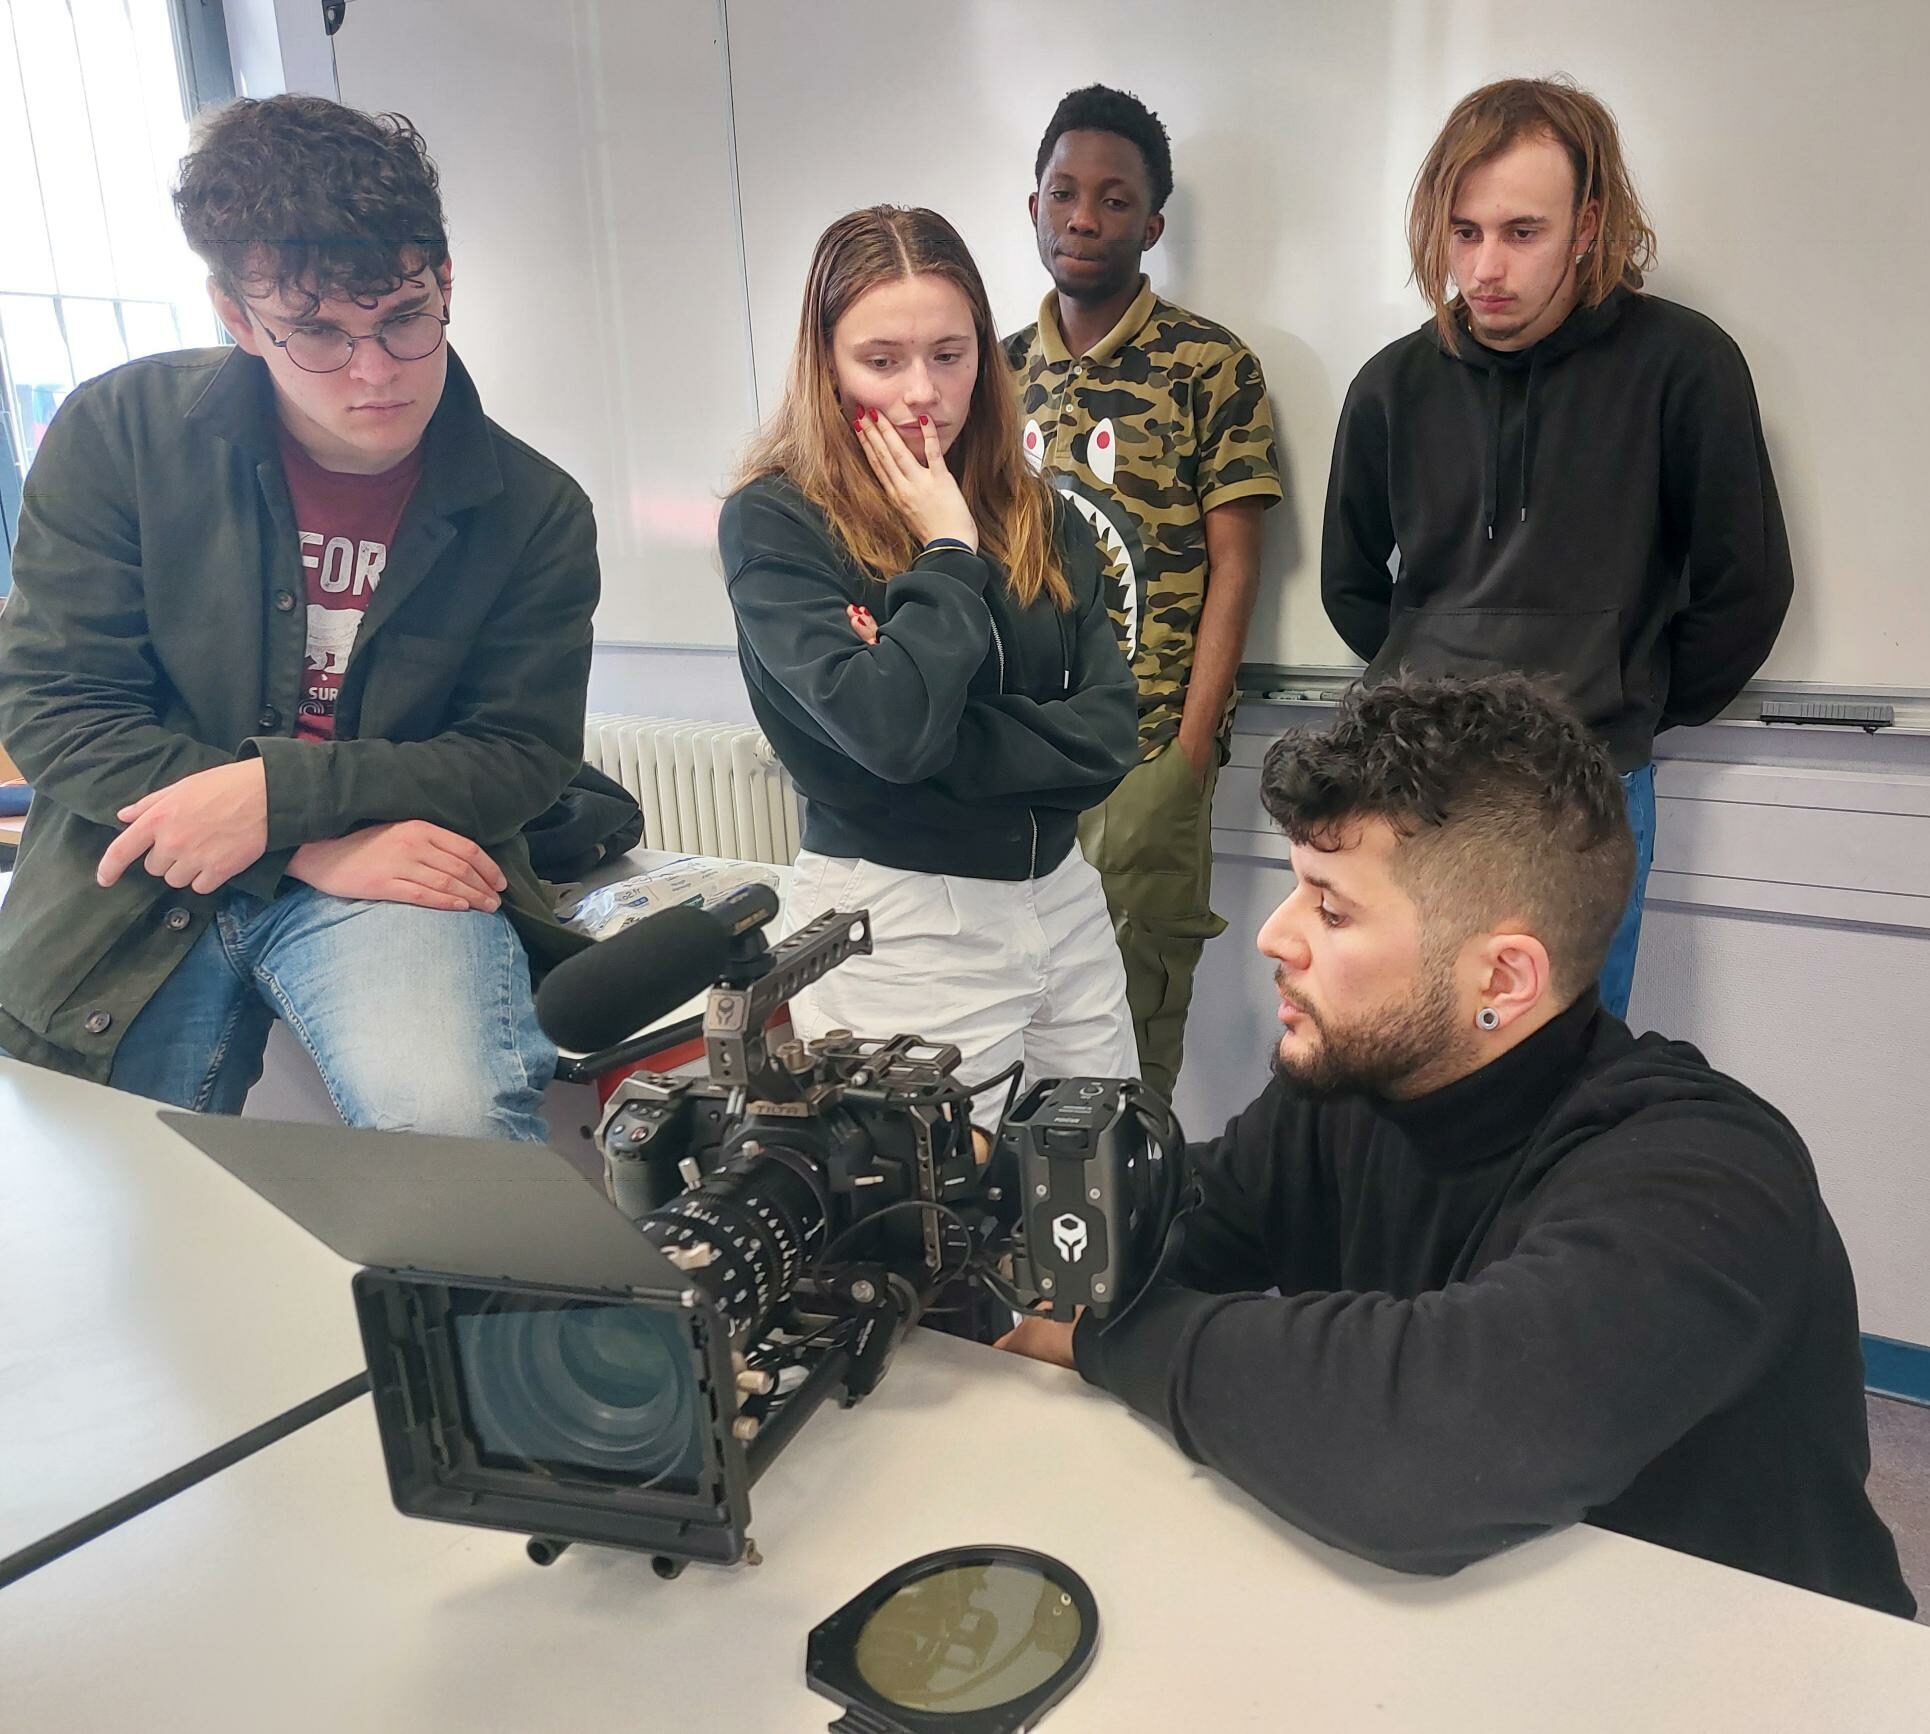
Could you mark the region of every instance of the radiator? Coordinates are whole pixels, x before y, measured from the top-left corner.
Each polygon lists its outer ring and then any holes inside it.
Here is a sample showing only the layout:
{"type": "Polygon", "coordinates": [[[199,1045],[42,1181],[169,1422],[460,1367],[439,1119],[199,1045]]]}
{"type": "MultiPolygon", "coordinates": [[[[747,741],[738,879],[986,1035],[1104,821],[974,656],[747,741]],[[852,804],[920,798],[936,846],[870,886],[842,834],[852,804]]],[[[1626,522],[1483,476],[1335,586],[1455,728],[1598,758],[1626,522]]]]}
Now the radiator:
{"type": "Polygon", "coordinates": [[[795,788],[761,731],[749,725],[593,713],[586,719],[585,760],[629,790],[644,812],[644,846],[657,849],[789,866],[800,847],[800,816],[795,788]]]}

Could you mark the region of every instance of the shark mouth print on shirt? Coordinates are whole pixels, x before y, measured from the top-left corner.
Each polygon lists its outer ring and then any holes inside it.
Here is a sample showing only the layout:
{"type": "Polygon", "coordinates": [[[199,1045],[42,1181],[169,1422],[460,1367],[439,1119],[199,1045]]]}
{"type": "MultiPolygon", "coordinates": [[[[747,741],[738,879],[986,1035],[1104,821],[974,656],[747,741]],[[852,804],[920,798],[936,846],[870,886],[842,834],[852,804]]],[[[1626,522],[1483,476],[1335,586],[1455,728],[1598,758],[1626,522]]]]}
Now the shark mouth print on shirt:
{"type": "MultiPolygon", "coordinates": [[[[1028,462],[1072,504],[1093,530],[1100,551],[1109,604],[1129,664],[1137,660],[1146,601],[1145,558],[1137,526],[1109,495],[1089,486],[1078,476],[1043,469],[1044,435],[1036,420],[1026,421],[1022,444],[1028,462]]],[[[1108,482],[1114,472],[1115,439],[1110,422],[1101,421],[1087,437],[1087,465],[1108,482]]]]}

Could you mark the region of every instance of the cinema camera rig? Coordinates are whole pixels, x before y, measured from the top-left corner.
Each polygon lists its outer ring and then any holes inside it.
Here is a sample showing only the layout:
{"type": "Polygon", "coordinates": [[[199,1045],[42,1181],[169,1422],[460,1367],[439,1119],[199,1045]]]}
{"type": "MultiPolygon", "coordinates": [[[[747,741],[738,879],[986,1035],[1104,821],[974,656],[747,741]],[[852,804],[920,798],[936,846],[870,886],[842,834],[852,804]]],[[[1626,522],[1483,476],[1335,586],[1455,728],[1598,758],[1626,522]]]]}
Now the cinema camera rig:
{"type": "MultiPolygon", "coordinates": [[[[875,1389],[897,1344],[918,1321],[983,1337],[1010,1326],[1012,1312],[1042,1305],[1062,1319],[1084,1306],[1105,1318],[1131,1305],[1174,1246],[1189,1193],[1181,1135],[1164,1100],[1134,1080],[1039,1079],[1014,1103],[1019,1068],[969,1087],[958,1078],[959,1050],[906,1035],[773,1041],[768,1028],[790,997],[872,944],[869,912],[829,912],[773,947],[763,935],[777,899],[759,886],[712,910],[666,910],[561,965],[544,984],[538,1008],[552,1028],[575,997],[625,991],[615,1027],[631,1030],[698,990],[683,978],[712,981],[702,1025],[707,1075],[631,1074],[615,1088],[598,1129],[608,1201],[540,1146],[469,1145],[380,1220],[366,1198],[277,1199],[363,1266],[352,1282],[391,1489],[404,1513],[523,1532],[539,1564],[575,1541],[645,1550],[665,1577],[693,1562],[753,1560],[749,1490],[827,1396],[851,1406],[875,1389]],[[996,1137],[974,1139],[973,1110],[1006,1086],[996,1137]]],[[[580,1074],[662,1047],[662,1031],[577,1061],[580,1074]]],[[[399,1162],[433,1163],[426,1140],[361,1167],[396,1187],[399,1162]]],[[[261,1190],[271,1165],[259,1153],[220,1158],[261,1190]]]]}

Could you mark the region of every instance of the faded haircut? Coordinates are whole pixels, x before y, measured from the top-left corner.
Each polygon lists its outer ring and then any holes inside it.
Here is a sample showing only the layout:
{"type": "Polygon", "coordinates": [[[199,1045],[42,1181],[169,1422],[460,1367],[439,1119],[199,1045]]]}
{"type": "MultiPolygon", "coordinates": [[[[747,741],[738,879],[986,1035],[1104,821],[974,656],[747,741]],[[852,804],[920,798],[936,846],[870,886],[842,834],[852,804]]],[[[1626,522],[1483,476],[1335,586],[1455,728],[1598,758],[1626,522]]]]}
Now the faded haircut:
{"type": "Polygon", "coordinates": [[[1404,674],[1383,684],[1349,691],[1327,729],[1284,735],[1266,754],[1260,790],[1269,815],[1295,844],[1326,851],[1344,847],[1360,822],[1383,819],[1400,839],[1391,872],[1420,910],[1431,955],[1450,954],[1475,934],[1512,928],[1535,935],[1548,950],[1555,992],[1569,1004],[1600,974],[1632,886],[1635,854],[1622,784],[1604,748],[1553,692],[1522,675],[1431,679],[1404,674]]]}

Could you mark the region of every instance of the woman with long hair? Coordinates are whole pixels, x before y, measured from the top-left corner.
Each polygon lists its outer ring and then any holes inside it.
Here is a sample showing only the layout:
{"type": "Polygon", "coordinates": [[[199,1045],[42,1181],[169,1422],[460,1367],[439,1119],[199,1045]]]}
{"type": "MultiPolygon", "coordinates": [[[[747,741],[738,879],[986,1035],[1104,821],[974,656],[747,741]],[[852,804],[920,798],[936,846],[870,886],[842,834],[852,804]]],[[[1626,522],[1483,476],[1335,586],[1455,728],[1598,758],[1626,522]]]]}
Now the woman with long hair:
{"type": "Polygon", "coordinates": [[[831,908],[871,911],[875,951],[848,961],[792,1000],[792,1022],[807,1040],[839,1027],[879,1038],[908,1032],[961,1049],[960,1077],[976,1084],[1020,1062],[1026,1075],[1139,1075],[1122,967],[1098,876],[1077,851],[1076,816],[1104,799],[1136,757],[1136,690],[1109,616],[1092,531],[1026,464],[987,297],[977,268],[953,226],[931,210],[874,206],[835,221],[815,248],[784,402],[749,454],[720,522],[721,555],[754,714],[805,798],[803,837],[786,913],[793,928],[831,908]]]}

